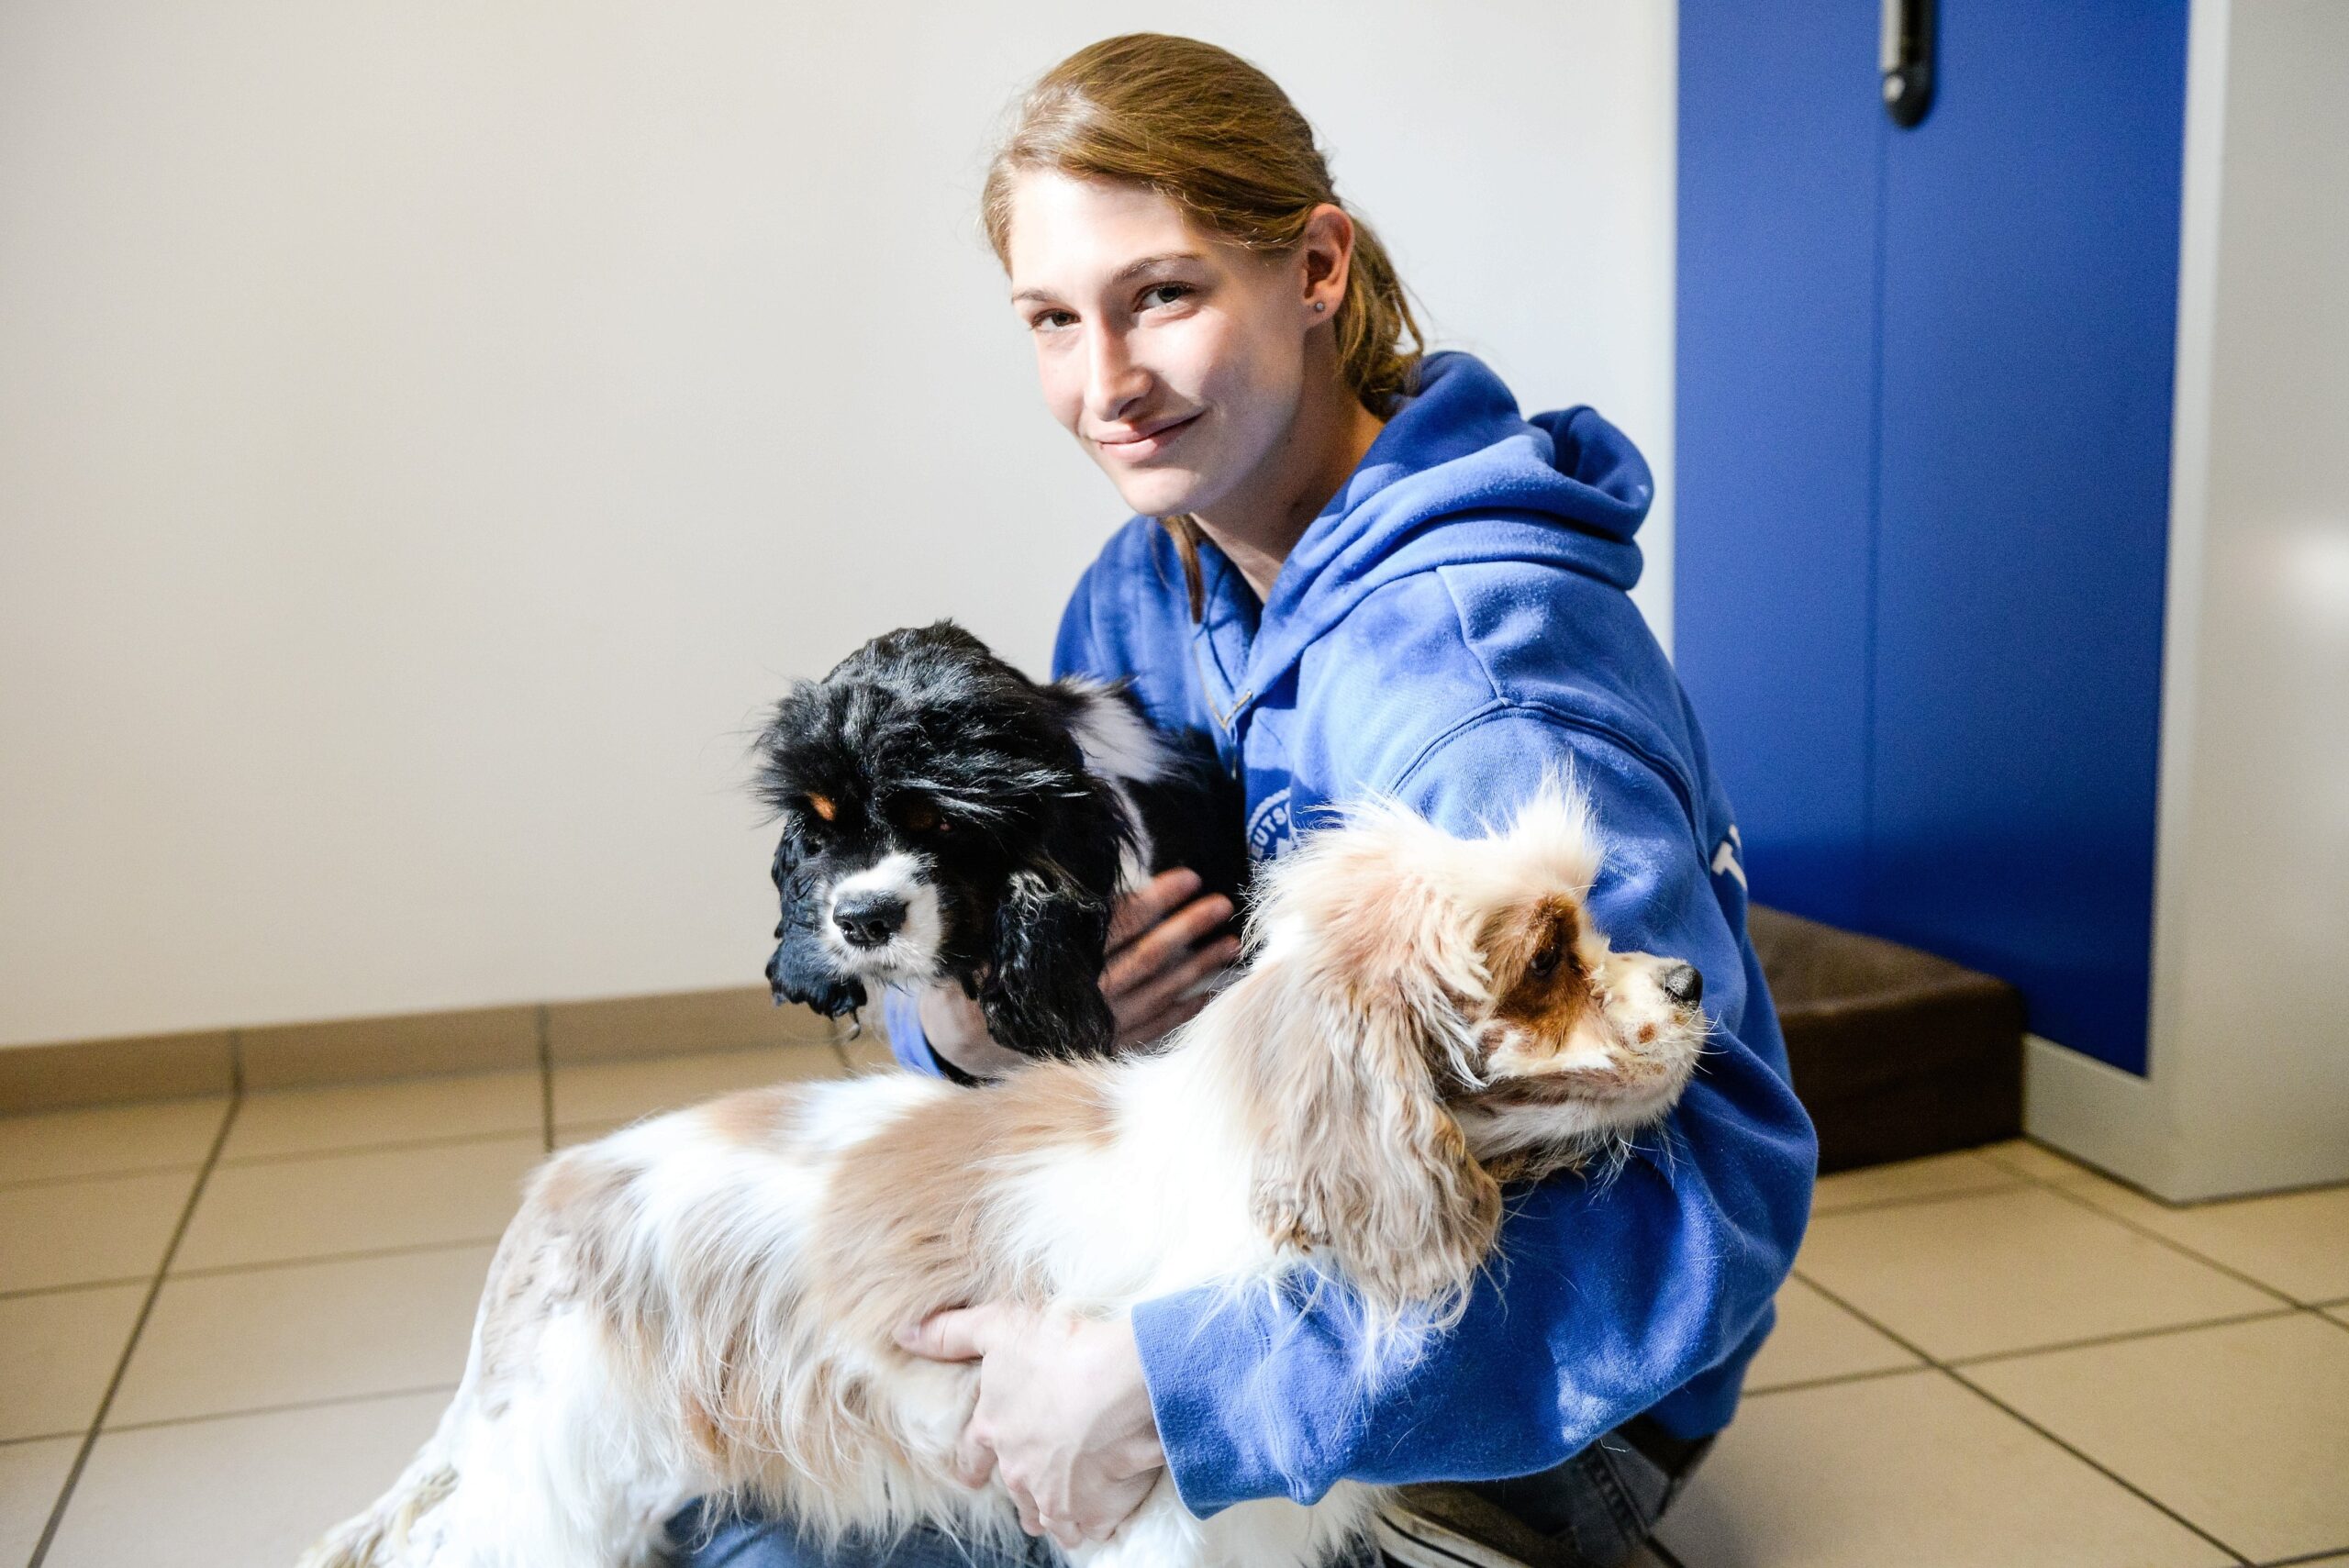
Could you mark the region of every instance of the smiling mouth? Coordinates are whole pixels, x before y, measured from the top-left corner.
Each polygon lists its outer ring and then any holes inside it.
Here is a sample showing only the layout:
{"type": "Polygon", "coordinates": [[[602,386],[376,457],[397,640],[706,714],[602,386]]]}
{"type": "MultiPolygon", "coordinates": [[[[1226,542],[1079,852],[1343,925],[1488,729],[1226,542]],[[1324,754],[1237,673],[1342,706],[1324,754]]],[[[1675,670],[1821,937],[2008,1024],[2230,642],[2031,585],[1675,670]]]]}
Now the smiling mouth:
{"type": "Polygon", "coordinates": [[[1114,438],[1094,437],[1093,443],[1105,453],[1121,461],[1139,462],[1156,455],[1197,420],[1199,414],[1196,412],[1134,435],[1114,438]]]}

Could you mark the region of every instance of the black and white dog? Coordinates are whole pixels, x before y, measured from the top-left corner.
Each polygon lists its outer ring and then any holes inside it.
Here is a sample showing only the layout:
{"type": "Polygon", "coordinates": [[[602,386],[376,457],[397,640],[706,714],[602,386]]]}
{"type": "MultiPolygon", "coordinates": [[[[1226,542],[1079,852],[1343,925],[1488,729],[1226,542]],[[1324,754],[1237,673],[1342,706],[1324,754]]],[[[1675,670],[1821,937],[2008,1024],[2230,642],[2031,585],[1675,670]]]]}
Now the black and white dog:
{"type": "Polygon", "coordinates": [[[783,910],[768,974],[775,997],[837,1017],[864,1006],[874,988],[954,980],[979,1002],[994,1040],[1031,1055],[1084,1056],[1108,1051],[1113,1021],[1097,986],[1114,898],[1159,871],[1184,864],[1238,902],[1246,874],[1240,789],[1219,767],[1207,738],[1159,731],[1125,689],[1084,680],[1033,683],[952,621],[885,633],[852,654],[821,681],[801,682],[779,703],[759,741],[759,793],[784,823],[773,871],[783,910]]]}

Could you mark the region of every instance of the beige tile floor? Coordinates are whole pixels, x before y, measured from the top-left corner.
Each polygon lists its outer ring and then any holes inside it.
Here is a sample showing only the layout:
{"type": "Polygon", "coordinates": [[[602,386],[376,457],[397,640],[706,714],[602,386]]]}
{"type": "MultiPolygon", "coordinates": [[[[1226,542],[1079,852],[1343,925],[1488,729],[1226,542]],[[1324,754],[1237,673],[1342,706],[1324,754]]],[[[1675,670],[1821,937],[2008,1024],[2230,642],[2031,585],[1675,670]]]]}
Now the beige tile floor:
{"type": "MultiPolygon", "coordinates": [[[[2155,1203],[2043,1149],[2019,1143],[1829,1179],[1742,1410],[1641,1568],[2167,1567],[2349,1561],[2349,1186],[2179,1209],[2155,1203]]],[[[288,1564],[310,1535],[372,1496],[427,1432],[460,1373],[478,1284],[525,1170],[546,1148],[729,1088],[871,1065],[870,1042],[649,1060],[84,1111],[0,1121],[0,1566],[288,1564]]]]}

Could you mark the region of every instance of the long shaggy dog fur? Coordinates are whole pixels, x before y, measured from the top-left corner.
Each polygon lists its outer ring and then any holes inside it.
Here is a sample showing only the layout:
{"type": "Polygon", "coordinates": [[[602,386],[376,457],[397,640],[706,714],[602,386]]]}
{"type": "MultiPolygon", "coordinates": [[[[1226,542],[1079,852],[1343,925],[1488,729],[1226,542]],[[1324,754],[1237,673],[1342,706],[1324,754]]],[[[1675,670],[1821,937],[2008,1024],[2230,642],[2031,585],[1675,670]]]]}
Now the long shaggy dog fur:
{"type": "MultiPolygon", "coordinates": [[[[662,1520],[695,1496],[785,1511],[818,1539],[934,1523],[975,1541],[1010,1541],[1018,1519],[997,1484],[965,1488],[952,1471],[956,1439],[975,1398],[974,1369],[909,1357],[892,1331],[948,1305],[1002,1299],[1115,1318],[1147,1298],[1210,1282],[1245,1292],[1312,1270],[1342,1274],[1374,1329],[1370,1380],[1457,1312],[1491,1249],[1501,1209],[1498,1180],[1587,1157],[1667,1110],[1691,1072],[1706,1033],[1695,970],[1668,959],[1611,951],[1585,905],[1598,854],[1581,808],[1553,792],[1494,838],[1457,841],[1401,811],[1370,810],[1318,835],[1269,875],[1252,932],[1253,966],[1159,1052],[1123,1059],[1040,1062],[976,1092],[904,1073],[754,1091],[643,1123],[557,1157],[540,1170],[495,1261],[462,1387],[437,1433],[387,1496],[312,1552],[309,1568],[630,1568],[658,1561],[662,1520]]],[[[1311,1506],[1266,1499],[1196,1520],[1165,1479],[1114,1538],[1071,1553],[1082,1568],[1315,1568],[1367,1526],[1377,1494],[1349,1482],[1311,1506]]]]}
{"type": "Polygon", "coordinates": [[[777,706],[758,743],[760,794],[783,823],[773,870],[783,912],[768,974],[775,997],[836,1017],[863,1006],[873,988],[952,980],[979,1001],[993,1039],[1014,1050],[1042,1056],[1099,1054],[1112,1045],[1112,1018],[1097,985],[1114,897],[1152,873],[1180,864],[1199,872],[1206,888],[1240,899],[1245,876],[1240,797],[1203,738],[1155,729],[1128,692],[1086,680],[1033,683],[951,621],[889,632],[859,649],[820,681],[801,682],[777,706]]]}

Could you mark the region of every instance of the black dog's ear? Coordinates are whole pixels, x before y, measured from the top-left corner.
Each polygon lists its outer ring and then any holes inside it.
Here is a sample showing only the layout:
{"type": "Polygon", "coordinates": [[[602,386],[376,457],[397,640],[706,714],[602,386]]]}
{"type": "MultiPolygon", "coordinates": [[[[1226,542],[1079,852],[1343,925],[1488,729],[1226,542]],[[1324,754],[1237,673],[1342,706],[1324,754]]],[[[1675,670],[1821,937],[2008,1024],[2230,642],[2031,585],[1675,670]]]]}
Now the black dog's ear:
{"type": "Polygon", "coordinates": [[[1006,1047],[1030,1055],[1071,1057],[1107,1054],[1114,1046],[1114,1018],[1098,987],[1120,862],[1130,831],[1117,800],[1097,781],[1087,779],[1046,803],[1051,823],[1035,860],[1013,873],[994,917],[988,966],[976,991],[991,1038],[1006,1047]]]}
{"type": "Polygon", "coordinates": [[[1109,926],[1109,898],[1064,883],[1055,887],[1043,873],[1024,869],[1014,873],[995,916],[990,962],[975,993],[992,1040],[1031,1057],[1076,1057],[1106,1054],[1114,1043],[1114,1018],[1099,989],[1098,979],[1109,926]]]}

